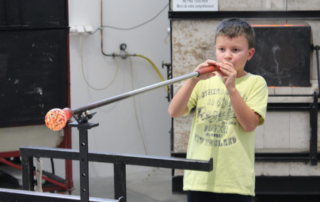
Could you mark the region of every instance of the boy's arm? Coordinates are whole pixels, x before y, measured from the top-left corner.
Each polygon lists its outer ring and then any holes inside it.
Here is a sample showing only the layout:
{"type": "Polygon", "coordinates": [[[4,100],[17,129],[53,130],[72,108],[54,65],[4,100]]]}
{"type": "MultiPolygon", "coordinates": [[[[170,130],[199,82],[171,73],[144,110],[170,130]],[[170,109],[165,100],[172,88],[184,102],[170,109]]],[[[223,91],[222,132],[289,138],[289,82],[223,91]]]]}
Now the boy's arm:
{"type": "MultiPolygon", "coordinates": [[[[210,77],[215,76],[215,73],[207,73],[209,74],[202,75],[198,77],[194,78],[188,79],[185,83],[172,99],[168,109],[169,115],[174,118],[180,117],[188,111],[188,107],[187,106],[191,95],[194,88],[198,82],[198,81],[210,78],[210,77]]],[[[194,71],[207,67],[213,64],[215,65],[217,64],[216,62],[211,60],[207,60],[206,62],[199,64],[195,70],[194,71]]]]}
{"type": "Polygon", "coordinates": [[[257,113],[252,110],[244,101],[235,86],[235,80],[237,76],[237,72],[234,68],[232,64],[228,62],[224,62],[226,63],[220,63],[220,70],[223,74],[222,77],[227,89],[229,93],[230,99],[233,109],[238,121],[246,132],[250,132],[254,130],[256,128],[260,121],[261,116],[257,113]]]}
{"type": "Polygon", "coordinates": [[[231,103],[235,114],[237,118],[237,119],[243,128],[246,132],[250,132],[254,130],[257,126],[259,123],[261,116],[257,113],[252,110],[244,101],[240,95],[236,88],[231,88],[233,89],[228,89],[229,94],[231,103]]]}
{"type": "Polygon", "coordinates": [[[174,118],[180,117],[188,111],[188,109],[187,105],[192,92],[194,88],[198,81],[192,78],[193,79],[188,79],[185,83],[173,98],[171,101],[171,102],[168,109],[169,115],[174,118]]]}

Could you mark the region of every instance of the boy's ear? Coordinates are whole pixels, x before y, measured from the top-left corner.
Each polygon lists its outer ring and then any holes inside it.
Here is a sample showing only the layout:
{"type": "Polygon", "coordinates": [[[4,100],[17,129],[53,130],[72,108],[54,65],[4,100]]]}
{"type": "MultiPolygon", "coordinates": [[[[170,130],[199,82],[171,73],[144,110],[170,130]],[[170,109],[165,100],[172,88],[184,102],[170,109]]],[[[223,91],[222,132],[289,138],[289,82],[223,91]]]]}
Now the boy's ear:
{"type": "Polygon", "coordinates": [[[255,52],[255,50],[256,49],[253,48],[249,49],[249,53],[247,58],[247,62],[248,61],[251,59],[255,52]]]}

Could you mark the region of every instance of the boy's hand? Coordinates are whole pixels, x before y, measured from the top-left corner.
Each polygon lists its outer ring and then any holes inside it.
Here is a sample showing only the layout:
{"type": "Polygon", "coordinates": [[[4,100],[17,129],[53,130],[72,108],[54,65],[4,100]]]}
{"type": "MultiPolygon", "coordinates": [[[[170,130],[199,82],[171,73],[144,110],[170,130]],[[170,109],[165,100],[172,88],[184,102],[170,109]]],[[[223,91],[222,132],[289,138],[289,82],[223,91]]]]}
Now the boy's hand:
{"type": "MultiPolygon", "coordinates": [[[[217,62],[212,60],[209,60],[205,61],[205,62],[198,65],[194,71],[194,72],[207,67],[214,65],[219,66],[217,62]]],[[[198,81],[203,80],[210,78],[211,78],[211,77],[216,75],[216,73],[212,72],[214,73],[211,73],[205,74],[195,78],[192,78],[198,81]]]]}
{"type": "Polygon", "coordinates": [[[220,70],[219,72],[227,89],[234,88],[235,86],[235,81],[237,76],[237,72],[234,67],[232,63],[228,62],[224,62],[222,63],[218,63],[219,67],[220,65],[220,70]]]}

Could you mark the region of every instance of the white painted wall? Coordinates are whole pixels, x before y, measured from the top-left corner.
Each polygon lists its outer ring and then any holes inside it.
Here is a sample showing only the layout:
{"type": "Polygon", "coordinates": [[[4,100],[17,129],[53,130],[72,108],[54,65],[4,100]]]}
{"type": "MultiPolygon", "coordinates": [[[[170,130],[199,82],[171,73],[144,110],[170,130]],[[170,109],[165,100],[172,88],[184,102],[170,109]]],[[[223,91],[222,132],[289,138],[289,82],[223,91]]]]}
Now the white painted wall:
{"type": "MultiPolygon", "coordinates": [[[[168,102],[166,98],[167,93],[164,87],[139,95],[135,96],[135,107],[133,97],[125,100],[93,110],[98,112],[90,122],[99,122],[99,127],[91,129],[89,133],[89,151],[112,152],[134,154],[144,154],[160,156],[169,156],[170,150],[170,118],[167,112],[168,102]],[[146,150],[143,145],[142,136],[146,146],[146,150]],[[138,123],[141,130],[140,134],[138,123]]],[[[149,23],[135,29],[127,31],[122,31],[108,28],[104,28],[104,52],[108,54],[119,51],[120,43],[127,43],[127,53],[144,55],[154,62],[166,81],[167,77],[166,69],[161,67],[162,61],[170,63],[170,43],[164,43],[170,23],[168,16],[168,6],[159,16],[149,23]]],[[[133,90],[131,79],[130,59],[119,59],[119,69],[114,81],[107,89],[98,91],[90,88],[84,81],[81,68],[81,55],[79,43],[80,35],[72,35],[70,39],[71,98],[71,109],[133,90]]],[[[103,25],[123,28],[130,28],[150,20],[167,5],[169,1],[157,0],[116,0],[103,0],[103,25]]],[[[117,64],[117,59],[103,56],[100,50],[100,30],[94,34],[82,36],[83,66],[85,75],[90,84],[96,88],[102,88],[110,84],[116,72],[117,64]]],[[[69,25],[91,25],[95,31],[100,25],[100,0],[69,0],[69,25]]],[[[133,81],[134,89],[144,87],[161,81],[149,62],[139,57],[132,57],[133,81]]],[[[113,176],[113,164],[89,163],[90,177],[113,176]]],[[[78,149],[78,129],[72,129],[72,149],[78,149]]],[[[127,166],[127,172],[145,171],[149,167],[127,166]]],[[[79,164],[76,160],[73,164],[74,179],[79,178],[79,164]]]]}

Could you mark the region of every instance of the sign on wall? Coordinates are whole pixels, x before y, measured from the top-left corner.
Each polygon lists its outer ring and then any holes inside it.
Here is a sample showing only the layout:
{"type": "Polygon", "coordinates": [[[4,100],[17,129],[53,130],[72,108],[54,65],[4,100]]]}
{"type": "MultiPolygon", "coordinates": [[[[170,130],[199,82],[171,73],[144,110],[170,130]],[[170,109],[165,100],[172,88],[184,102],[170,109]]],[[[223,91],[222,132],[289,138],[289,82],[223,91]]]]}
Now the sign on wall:
{"type": "Polygon", "coordinates": [[[173,0],[173,11],[218,11],[218,0],[173,0]]]}

